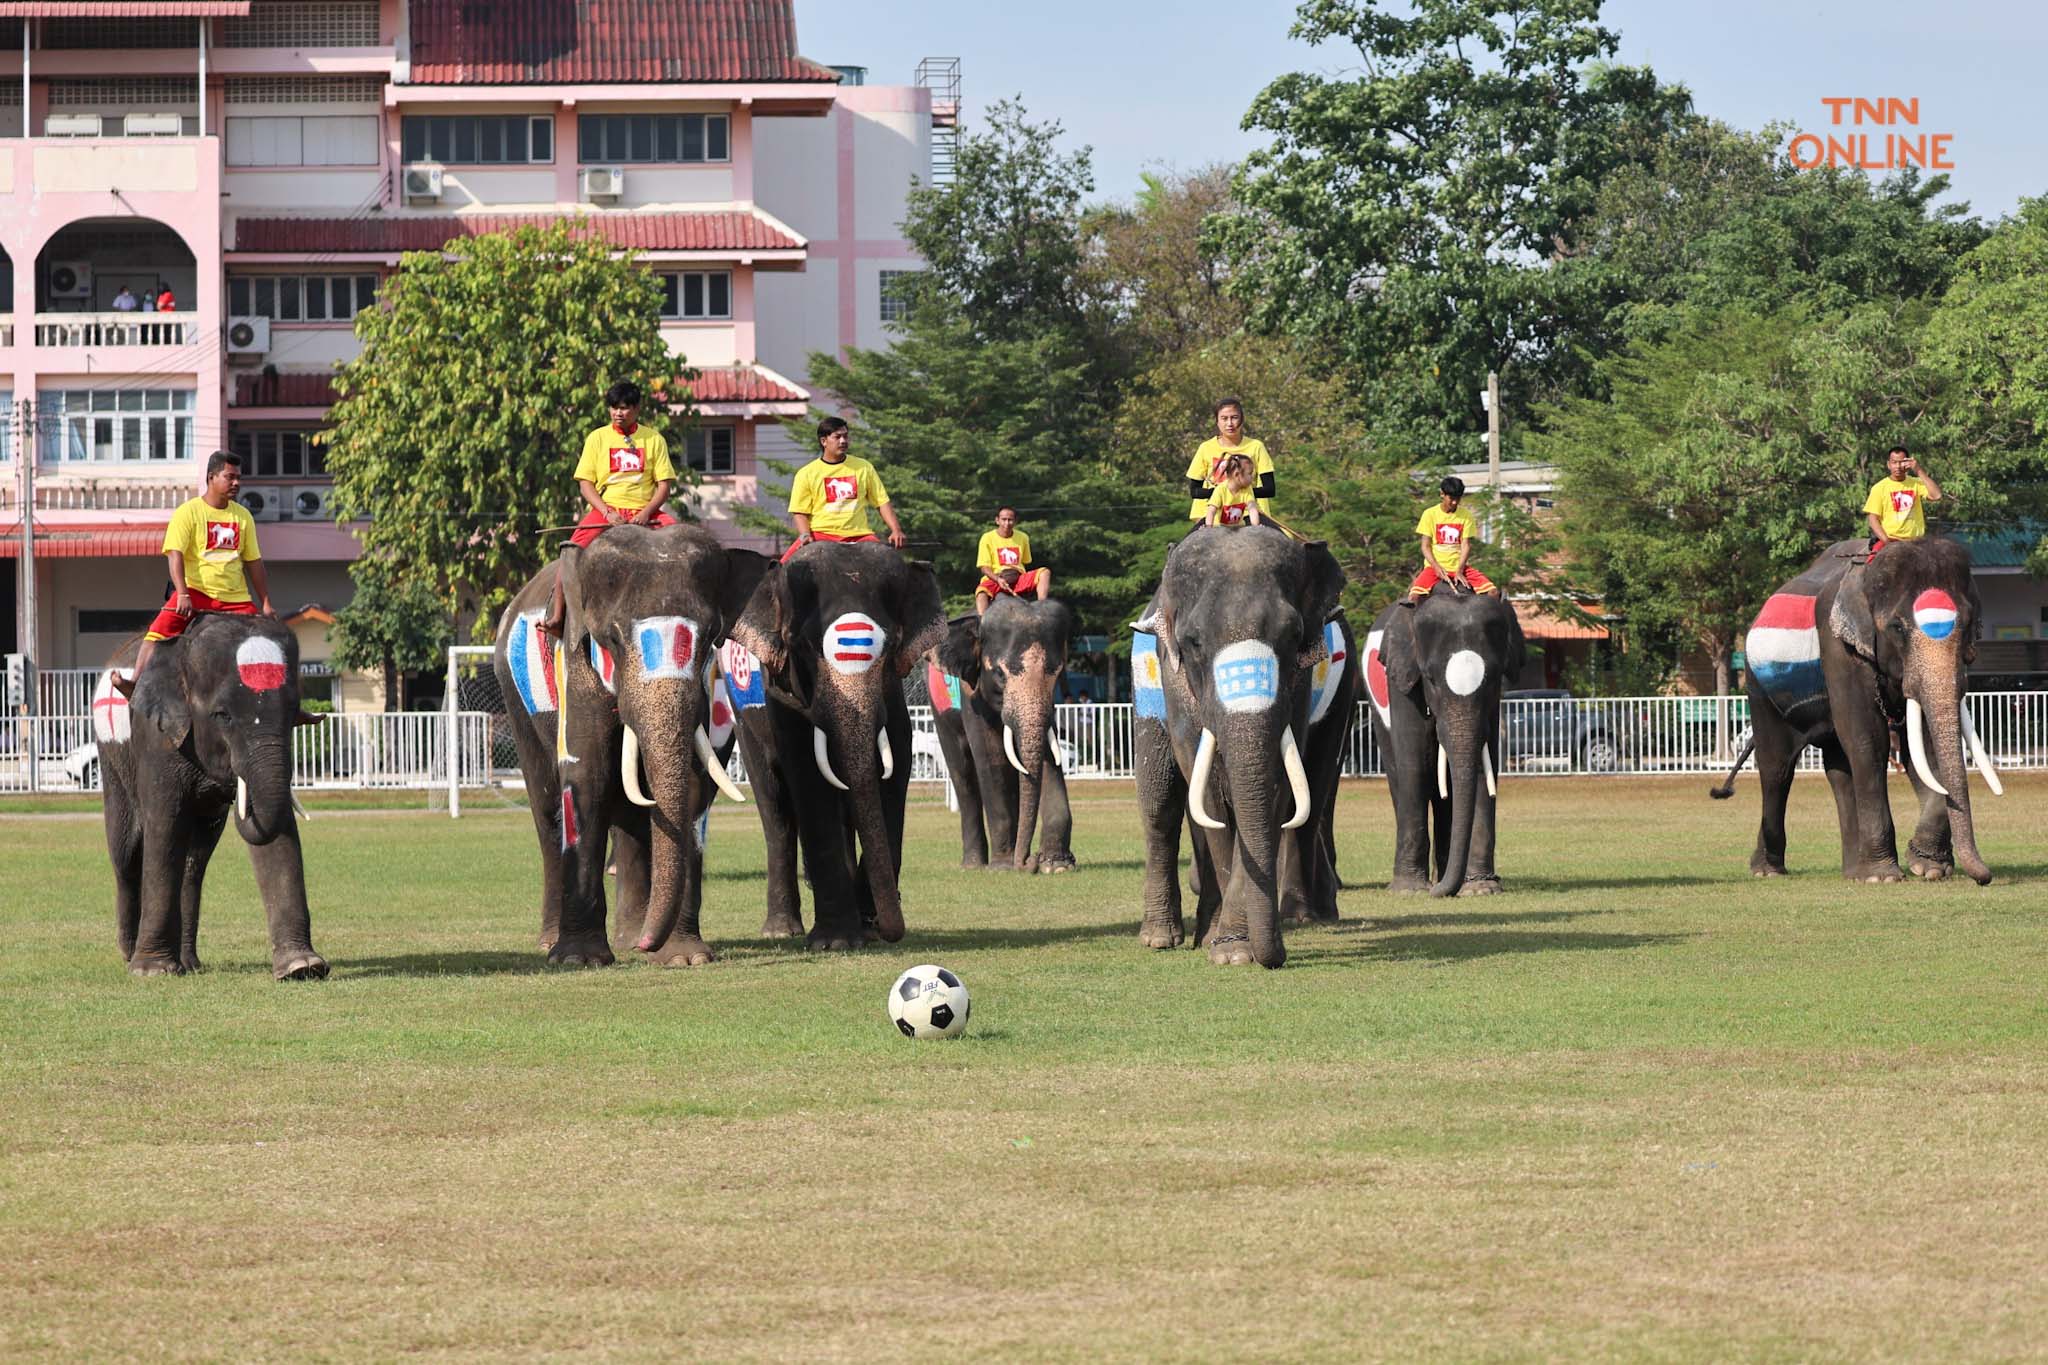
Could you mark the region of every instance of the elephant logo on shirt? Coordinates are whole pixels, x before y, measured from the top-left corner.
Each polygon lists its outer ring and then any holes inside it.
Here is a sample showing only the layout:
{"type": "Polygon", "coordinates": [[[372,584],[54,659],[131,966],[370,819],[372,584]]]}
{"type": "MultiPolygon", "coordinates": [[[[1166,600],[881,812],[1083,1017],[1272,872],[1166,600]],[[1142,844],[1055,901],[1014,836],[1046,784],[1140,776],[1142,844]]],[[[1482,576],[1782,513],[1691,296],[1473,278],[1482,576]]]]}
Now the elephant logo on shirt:
{"type": "Polygon", "coordinates": [[[208,521],[207,526],[207,551],[239,552],[240,524],[235,521],[208,521]]]}
{"type": "Polygon", "coordinates": [[[1894,490],[1891,495],[1892,510],[1895,516],[1904,517],[1912,512],[1917,496],[1916,492],[1909,490],[1894,490]]]}
{"type": "Polygon", "coordinates": [[[636,475],[645,471],[645,454],[636,448],[614,448],[610,453],[611,472],[615,474],[631,474],[636,475]]]}
{"type": "Polygon", "coordinates": [[[1455,523],[1440,523],[1436,529],[1436,543],[1447,546],[1454,546],[1460,544],[1462,537],[1462,527],[1455,523]]]}
{"type": "Polygon", "coordinates": [[[1019,567],[1021,563],[1021,551],[1015,547],[999,546],[996,550],[998,566],[1004,568],[1019,567]]]}
{"type": "Polygon", "coordinates": [[[823,481],[823,490],[826,502],[835,505],[854,501],[858,492],[858,480],[851,476],[828,476],[823,481]]]}
{"type": "Polygon", "coordinates": [[[1223,505],[1219,510],[1219,523],[1226,526],[1235,526],[1241,524],[1245,519],[1245,506],[1241,504],[1223,505]]]}

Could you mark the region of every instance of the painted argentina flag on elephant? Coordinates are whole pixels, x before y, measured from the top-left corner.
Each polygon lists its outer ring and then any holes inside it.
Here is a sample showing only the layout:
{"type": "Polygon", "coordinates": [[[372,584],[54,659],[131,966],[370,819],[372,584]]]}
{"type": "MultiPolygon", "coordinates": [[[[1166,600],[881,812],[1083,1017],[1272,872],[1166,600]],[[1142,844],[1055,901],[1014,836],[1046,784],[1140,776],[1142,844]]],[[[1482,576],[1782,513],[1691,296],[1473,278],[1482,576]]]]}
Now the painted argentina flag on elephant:
{"type": "Polygon", "coordinates": [[[1826,690],[1820,661],[1815,596],[1782,591],[1769,598],[1753,622],[1746,639],[1745,654],[1748,669],[1775,706],[1788,717],[1824,703],[1826,690]]]}
{"type": "Polygon", "coordinates": [[[1135,631],[1132,638],[1132,661],[1134,708],[1137,716],[1155,720],[1165,720],[1163,680],[1155,635],[1142,631],[1135,631]]]}

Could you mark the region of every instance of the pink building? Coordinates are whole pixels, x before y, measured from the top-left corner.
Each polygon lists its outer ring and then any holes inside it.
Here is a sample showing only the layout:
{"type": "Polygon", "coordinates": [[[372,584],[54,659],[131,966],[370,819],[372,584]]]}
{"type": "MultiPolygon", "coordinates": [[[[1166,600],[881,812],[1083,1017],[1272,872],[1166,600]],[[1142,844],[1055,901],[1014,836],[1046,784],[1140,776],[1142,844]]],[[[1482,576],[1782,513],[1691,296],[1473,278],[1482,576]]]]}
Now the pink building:
{"type": "Polygon", "coordinates": [[[868,87],[859,69],[822,66],[799,55],[790,0],[278,0],[0,0],[0,551],[0,583],[12,601],[19,585],[21,459],[33,458],[38,660],[45,668],[96,664],[146,620],[162,594],[161,530],[215,448],[239,452],[279,608],[347,602],[355,538],[325,515],[328,483],[315,433],[333,399],[327,376],[357,351],[352,325],[406,252],[509,225],[580,215],[664,279],[663,329],[678,356],[703,372],[686,456],[704,475],[699,514],[728,526],[733,505],[761,501],[757,460],[797,453],[777,423],[808,410],[807,354],[885,342],[893,272],[918,268],[900,228],[906,191],[935,168],[944,174],[958,81],[868,87]]]}

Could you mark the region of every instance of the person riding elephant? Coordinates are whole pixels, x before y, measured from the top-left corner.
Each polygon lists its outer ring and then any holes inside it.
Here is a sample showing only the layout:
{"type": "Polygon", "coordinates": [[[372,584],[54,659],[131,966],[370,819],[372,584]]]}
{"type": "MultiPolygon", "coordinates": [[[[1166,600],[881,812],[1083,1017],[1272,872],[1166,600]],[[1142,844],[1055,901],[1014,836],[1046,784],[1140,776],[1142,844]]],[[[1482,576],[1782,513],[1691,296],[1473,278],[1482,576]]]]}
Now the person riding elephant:
{"type": "MultiPolygon", "coordinates": [[[[1942,879],[1956,866],[1981,885],[1993,876],[1978,851],[1966,775],[1973,760],[1994,795],[2003,795],[2000,780],[1974,729],[1966,702],[1968,669],[1982,624],[1968,551],[1953,539],[1937,538],[1888,540],[1881,554],[1868,554],[1865,540],[1834,544],[1766,601],[1745,638],[1754,750],[1762,788],[1762,819],[1750,868],[1757,877],[1785,875],[1786,803],[1798,758],[1808,745],[1818,746],[1837,805],[1843,877],[1868,882],[1902,881],[1887,786],[1887,763],[1895,744],[1908,758],[1907,771],[1920,804],[1919,822],[1908,843],[1909,869],[1925,879],[1942,879]]],[[[1749,751],[1747,747],[1714,797],[1726,798],[1749,751]]]]}
{"type": "Polygon", "coordinates": [[[1495,894],[1502,888],[1494,865],[1500,694],[1522,669],[1526,643],[1514,610],[1498,593],[1463,591],[1441,580],[1411,608],[1401,604],[1383,609],[1367,636],[1363,671],[1396,818],[1394,870],[1389,891],[1428,891],[1434,896],[1495,894]]]}
{"type": "Polygon", "coordinates": [[[813,948],[853,949],[872,939],[897,942],[906,932],[899,883],[912,736],[902,680],[948,628],[931,565],[907,560],[880,542],[809,543],[764,576],[731,634],[757,662],[764,688],[764,705],[742,710],[741,746],[768,844],[768,935],[803,933],[795,874],[798,843],[814,896],[813,948]]]}
{"type": "Polygon", "coordinates": [[[986,866],[993,848],[997,866],[1053,874],[1072,870],[1071,819],[1059,745],[1051,730],[1057,684],[1065,666],[1074,623],[1063,603],[1005,595],[988,605],[984,614],[956,617],[927,667],[927,684],[942,750],[959,801],[964,867],[986,866]],[[1031,843],[1042,818],[1043,846],[1034,855],[1031,843]]]}
{"type": "Polygon", "coordinates": [[[702,854],[696,825],[717,790],[744,800],[724,771],[733,736],[732,711],[713,667],[717,647],[771,563],[763,554],[722,546],[701,527],[618,525],[586,547],[572,546],[525,585],[500,619],[493,661],[504,695],[519,699],[513,729],[542,856],[542,942],[558,965],[605,965],[615,960],[606,931],[604,876],[608,836],[618,872],[617,936],[662,965],[702,965],[716,958],[701,932],[702,854]],[[558,582],[564,607],[559,648],[546,626],[558,582]]]}
{"type": "Polygon", "coordinates": [[[114,874],[117,941],[122,958],[136,975],[193,972],[202,968],[195,949],[205,871],[231,814],[247,844],[268,922],[273,976],[280,981],[325,978],[330,966],[313,948],[302,855],[291,792],[293,727],[316,719],[301,712],[297,641],[288,628],[268,617],[200,612],[178,638],[161,643],[139,677],[126,666],[134,646],[122,650],[99,679],[92,710],[104,790],[103,819],[114,874]],[[116,685],[133,678],[132,698],[116,685]]]}
{"type": "Polygon", "coordinates": [[[1182,819],[1189,818],[1201,829],[1196,852],[1199,892],[1196,936],[1214,963],[1281,966],[1286,955],[1279,924],[1289,865],[1304,862],[1289,851],[1294,832],[1320,824],[1300,736],[1307,736],[1314,707],[1312,672],[1330,653],[1328,626],[1340,613],[1344,574],[1322,542],[1301,542],[1270,525],[1194,533],[1172,549],[1153,601],[1134,629],[1134,754],[1146,851],[1141,942],[1156,949],[1176,946],[1185,939],[1178,868],[1182,819]]]}

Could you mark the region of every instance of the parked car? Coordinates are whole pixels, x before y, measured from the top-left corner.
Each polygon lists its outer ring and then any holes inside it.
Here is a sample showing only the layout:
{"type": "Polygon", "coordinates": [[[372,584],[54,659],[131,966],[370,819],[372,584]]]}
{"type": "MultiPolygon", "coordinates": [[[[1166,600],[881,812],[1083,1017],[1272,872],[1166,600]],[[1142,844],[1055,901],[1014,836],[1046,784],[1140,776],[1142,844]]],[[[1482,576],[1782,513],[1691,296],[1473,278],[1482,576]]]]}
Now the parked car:
{"type": "Polygon", "coordinates": [[[100,790],[98,745],[96,741],[89,741],[70,750],[64,757],[62,763],[63,771],[84,791],[100,790]]]}
{"type": "Polygon", "coordinates": [[[1546,761],[1568,764],[1582,771],[1611,772],[1620,769],[1623,753],[1622,737],[1605,709],[1576,699],[1567,689],[1526,689],[1502,693],[1501,767],[1528,766],[1546,761]]]}

